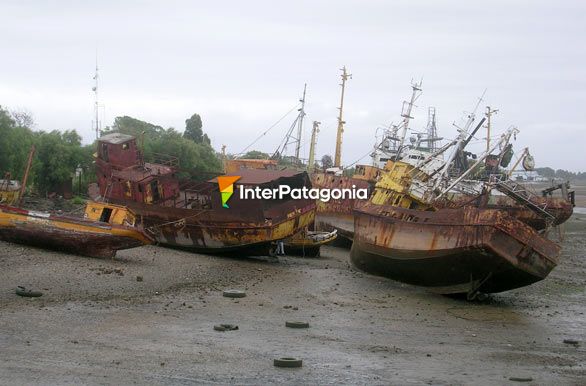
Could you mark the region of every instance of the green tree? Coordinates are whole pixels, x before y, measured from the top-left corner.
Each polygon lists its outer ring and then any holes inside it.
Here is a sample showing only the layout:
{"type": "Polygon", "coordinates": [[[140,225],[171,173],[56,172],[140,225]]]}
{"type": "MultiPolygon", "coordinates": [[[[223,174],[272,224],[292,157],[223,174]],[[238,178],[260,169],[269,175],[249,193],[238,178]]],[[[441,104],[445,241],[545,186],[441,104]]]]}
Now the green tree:
{"type": "Polygon", "coordinates": [[[173,128],[165,129],[161,127],[132,117],[125,116],[116,118],[112,127],[109,127],[102,133],[119,132],[135,136],[141,145],[144,133],[144,141],[143,150],[145,161],[150,162],[155,161],[155,153],[166,154],[178,157],[180,168],[185,171],[210,172],[219,172],[221,169],[221,164],[214,150],[207,142],[199,143],[193,140],[187,138],[173,128]]]}
{"type": "Polygon", "coordinates": [[[45,194],[56,190],[65,183],[70,182],[78,166],[89,163],[88,154],[81,145],[81,138],[75,130],[61,132],[54,130],[48,133],[42,131],[35,133],[35,137],[36,152],[33,164],[33,179],[36,189],[41,193],[45,194]]]}
{"type": "Polygon", "coordinates": [[[321,159],[321,161],[323,169],[327,169],[332,167],[333,165],[333,160],[331,156],[326,154],[321,159]]]}
{"type": "Polygon", "coordinates": [[[123,116],[121,117],[116,117],[112,126],[113,127],[108,127],[102,131],[102,134],[107,134],[113,132],[118,132],[128,134],[140,139],[144,132],[145,138],[155,139],[164,135],[165,131],[163,127],[156,125],[127,116],[123,116]]]}
{"type": "Polygon", "coordinates": [[[193,141],[193,142],[203,144],[211,144],[209,137],[203,132],[202,128],[203,126],[200,114],[195,113],[189,118],[185,122],[186,127],[184,132],[183,137],[193,141]]]}
{"type": "MultiPolygon", "coordinates": [[[[4,177],[4,173],[10,172],[13,179],[21,179],[24,171],[28,157],[28,154],[33,143],[33,133],[29,127],[20,126],[13,118],[11,113],[4,109],[0,105],[0,179],[4,177]]],[[[32,120],[27,122],[32,125],[32,120]]]]}
{"type": "Polygon", "coordinates": [[[256,150],[251,150],[244,154],[241,158],[246,159],[270,159],[270,155],[266,153],[256,150]]]}

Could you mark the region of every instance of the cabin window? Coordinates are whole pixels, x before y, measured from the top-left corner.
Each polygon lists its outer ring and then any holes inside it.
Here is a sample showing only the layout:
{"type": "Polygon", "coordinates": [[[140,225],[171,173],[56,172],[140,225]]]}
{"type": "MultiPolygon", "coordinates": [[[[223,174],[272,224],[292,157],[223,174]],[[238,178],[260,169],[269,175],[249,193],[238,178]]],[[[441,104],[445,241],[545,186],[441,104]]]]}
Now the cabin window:
{"type": "Polygon", "coordinates": [[[128,150],[129,148],[129,143],[123,143],[122,145],[122,149],[124,150],[128,150]]]}
{"type": "Polygon", "coordinates": [[[111,215],[112,213],[112,209],[110,208],[104,208],[100,217],[100,222],[104,222],[108,223],[110,220],[111,215]]]}

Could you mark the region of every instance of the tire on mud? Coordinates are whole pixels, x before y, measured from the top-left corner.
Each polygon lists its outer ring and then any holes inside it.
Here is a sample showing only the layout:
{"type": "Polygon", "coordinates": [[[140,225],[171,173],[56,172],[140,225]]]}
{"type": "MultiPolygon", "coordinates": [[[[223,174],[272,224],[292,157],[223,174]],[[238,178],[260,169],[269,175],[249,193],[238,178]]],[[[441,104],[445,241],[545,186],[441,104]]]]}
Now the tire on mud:
{"type": "Polygon", "coordinates": [[[292,321],[286,321],[285,326],[291,328],[309,328],[309,324],[308,322],[292,321]]]}
{"type": "Polygon", "coordinates": [[[15,291],[16,295],[24,297],[39,297],[43,295],[43,293],[39,291],[35,291],[24,288],[26,287],[18,286],[15,291]]]}
{"type": "Polygon", "coordinates": [[[284,357],[280,358],[274,359],[274,366],[278,367],[291,368],[297,368],[302,367],[302,359],[298,359],[289,357],[284,357]]]}
{"type": "Polygon", "coordinates": [[[246,294],[244,291],[238,290],[225,290],[223,291],[223,295],[224,297],[235,298],[242,298],[246,296],[246,294]]]}

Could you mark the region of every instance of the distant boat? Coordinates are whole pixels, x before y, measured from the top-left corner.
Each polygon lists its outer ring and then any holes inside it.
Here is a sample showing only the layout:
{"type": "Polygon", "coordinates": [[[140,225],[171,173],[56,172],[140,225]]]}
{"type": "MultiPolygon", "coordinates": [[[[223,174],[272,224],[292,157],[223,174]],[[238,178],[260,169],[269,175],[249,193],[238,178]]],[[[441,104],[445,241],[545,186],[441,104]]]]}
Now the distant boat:
{"type": "Polygon", "coordinates": [[[63,252],[92,257],[114,257],[117,250],[132,248],[153,243],[152,239],[143,232],[131,210],[121,206],[96,202],[89,202],[86,207],[85,218],[79,218],[51,213],[28,210],[0,204],[0,240],[55,250],[63,252]]]}

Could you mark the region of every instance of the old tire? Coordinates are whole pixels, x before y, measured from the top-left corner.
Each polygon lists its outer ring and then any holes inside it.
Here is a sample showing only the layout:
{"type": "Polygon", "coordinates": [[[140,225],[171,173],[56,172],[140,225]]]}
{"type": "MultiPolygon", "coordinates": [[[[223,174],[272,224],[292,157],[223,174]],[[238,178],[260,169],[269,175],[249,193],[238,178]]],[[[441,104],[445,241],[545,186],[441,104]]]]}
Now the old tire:
{"type": "Polygon", "coordinates": [[[246,294],[244,291],[238,290],[225,290],[223,291],[223,295],[224,297],[235,298],[242,298],[246,296],[246,294]]]}
{"type": "Polygon", "coordinates": [[[291,368],[297,368],[302,367],[302,359],[298,359],[289,357],[281,357],[283,358],[274,359],[274,366],[278,367],[291,368]]]}
{"type": "Polygon", "coordinates": [[[232,331],[237,330],[240,328],[236,325],[232,324],[221,324],[217,325],[214,325],[214,330],[223,332],[226,331],[232,331]]]}
{"type": "Polygon", "coordinates": [[[24,297],[39,297],[43,295],[42,292],[38,291],[29,290],[24,287],[20,286],[18,286],[15,291],[16,295],[24,297]]]}
{"type": "Polygon", "coordinates": [[[291,328],[309,328],[309,324],[308,322],[292,321],[286,321],[285,326],[291,328]]]}

